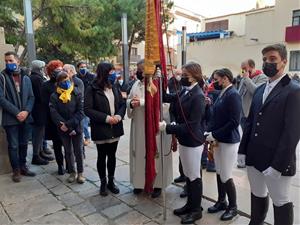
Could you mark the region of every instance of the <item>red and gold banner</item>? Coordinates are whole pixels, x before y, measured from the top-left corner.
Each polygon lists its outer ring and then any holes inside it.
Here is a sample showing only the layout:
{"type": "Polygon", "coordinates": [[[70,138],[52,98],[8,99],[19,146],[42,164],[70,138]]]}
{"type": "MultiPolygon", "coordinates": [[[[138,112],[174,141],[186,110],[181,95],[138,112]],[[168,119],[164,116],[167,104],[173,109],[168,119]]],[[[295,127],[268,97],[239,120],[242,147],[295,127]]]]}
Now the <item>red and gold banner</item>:
{"type": "Polygon", "coordinates": [[[157,153],[157,149],[156,136],[159,131],[158,124],[160,117],[160,103],[159,82],[157,78],[153,77],[155,72],[156,66],[159,64],[162,68],[162,73],[166,75],[166,67],[164,49],[163,41],[162,37],[161,14],[161,6],[160,0],[146,0],[146,17],[145,60],[145,64],[144,73],[146,77],[145,82],[146,90],[145,97],[145,117],[146,151],[145,186],[144,188],[146,192],[150,192],[153,190],[153,186],[155,179],[157,171],[155,169],[155,158],[157,153]]]}

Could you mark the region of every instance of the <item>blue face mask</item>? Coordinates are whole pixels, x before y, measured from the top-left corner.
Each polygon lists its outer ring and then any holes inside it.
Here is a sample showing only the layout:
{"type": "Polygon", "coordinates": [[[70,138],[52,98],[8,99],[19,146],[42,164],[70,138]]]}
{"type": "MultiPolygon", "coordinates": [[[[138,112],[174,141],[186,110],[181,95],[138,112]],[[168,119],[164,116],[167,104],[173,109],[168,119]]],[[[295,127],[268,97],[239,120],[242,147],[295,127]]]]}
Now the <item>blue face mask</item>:
{"type": "Polygon", "coordinates": [[[113,72],[113,73],[109,75],[108,80],[110,83],[111,84],[113,85],[115,83],[117,76],[116,72],[113,72]]]}
{"type": "Polygon", "coordinates": [[[88,69],[86,68],[81,68],[80,67],[79,72],[81,75],[85,75],[88,71],[88,69]]]}
{"type": "Polygon", "coordinates": [[[16,70],[17,72],[18,67],[16,63],[7,63],[6,66],[6,70],[11,73],[15,72],[16,70]]]}
{"type": "Polygon", "coordinates": [[[66,80],[61,82],[60,82],[58,86],[61,88],[65,90],[68,90],[71,86],[72,85],[70,80],[66,80]]]}

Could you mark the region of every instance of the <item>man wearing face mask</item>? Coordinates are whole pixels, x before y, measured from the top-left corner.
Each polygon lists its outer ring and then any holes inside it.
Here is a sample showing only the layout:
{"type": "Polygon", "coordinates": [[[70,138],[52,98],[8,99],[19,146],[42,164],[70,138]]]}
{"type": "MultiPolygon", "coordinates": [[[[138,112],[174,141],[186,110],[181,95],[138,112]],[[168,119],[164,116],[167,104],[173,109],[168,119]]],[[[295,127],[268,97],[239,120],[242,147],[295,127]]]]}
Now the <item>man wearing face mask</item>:
{"type": "Polygon", "coordinates": [[[7,52],[4,54],[5,58],[6,68],[0,73],[0,106],[3,110],[2,115],[2,125],[6,131],[8,146],[9,158],[13,171],[12,180],[19,183],[21,179],[21,175],[28,176],[35,176],[35,173],[31,172],[26,165],[26,160],[28,143],[30,132],[30,124],[33,120],[30,114],[34,104],[34,97],[32,89],[32,85],[30,79],[20,67],[20,63],[18,55],[14,52],[7,52]]]}
{"type": "Polygon", "coordinates": [[[293,224],[293,204],[290,198],[290,189],[292,178],[296,172],[296,147],[300,138],[300,123],[299,119],[300,109],[300,87],[284,73],[284,69],[287,64],[287,52],[286,47],[282,44],[275,44],[266,47],[262,50],[263,60],[263,73],[270,78],[267,83],[257,88],[254,94],[248,118],[247,117],[243,136],[240,144],[238,160],[242,164],[246,164],[251,191],[251,225],[263,224],[268,210],[269,202],[269,194],[273,202],[274,214],[274,225],[289,225],[293,224]]]}
{"type": "MultiPolygon", "coordinates": [[[[137,81],[133,85],[127,99],[127,115],[131,120],[130,147],[130,181],[134,187],[133,194],[140,194],[143,190],[145,183],[145,166],[146,162],[145,133],[145,88],[143,70],[144,72],[144,60],[140,60],[137,65],[137,81]]],[[[151,196],[153,198],[159,197],[161,193],[161,189],[162,185],[160,176],[162,176],[162,171],[160,168],[160,158],[156,156],[157,174],[156,178],[154,185],[154,190],[151,196]]],[[[172,157],[165,157],[165,166],[164,171],[166,171],[166,176],[165,185],[171,184],[172,174],[172,157]]],[[[165,148],[169,152],[170,146],[165,148]]]]}
{"type": "MultiPolygon", "coordinates": [[[[77,63],[77,70],[78,72],[76,76],[77,77],[82,80],[82,81],[84,85],[84,90],[87,90],[87,87],[91,85],[96,76],[94,74],[90,73],[85,62],[81,61],[77,63]]],[[[90,142],[90,137],[89,126],[90,120],[86,115],[83,120],[84,139],[84,145],[87,146],[90,142]]]]}
{"type": "Polygon", "coordinates": [[[49,156],[44,152],[42,148],[42,144],[44,136],[45,124],[44,126],[45,114],[43,111],[42,96],[41,91],[43,83],[46,81],[45,74],[44,70],[46,65],[44,61],[34,60],[31,64],[31,72],[30,79],[32,83],[32,87],[35,98],[34,106],[32,112],[32,116],[34,120],[33,126],[32,139],[33,151],[32,164],[37,165],[47,165],[49,161],[55,160],[53,157],[49,156]]]}
{"type": "Polygon", "coordinates": [[[238,91],[242,98],[242,108],[241,123],[242,129],[244,129],[244,125],[249,113],[251,103],[253,95],[257,87],[268,81],[268,77],[260,70],[256,70],[255,67],[255,62],[251,59],[249,59],[241,63],[242,74],[241,75],[242,78],[239,87],[238,91]]]}

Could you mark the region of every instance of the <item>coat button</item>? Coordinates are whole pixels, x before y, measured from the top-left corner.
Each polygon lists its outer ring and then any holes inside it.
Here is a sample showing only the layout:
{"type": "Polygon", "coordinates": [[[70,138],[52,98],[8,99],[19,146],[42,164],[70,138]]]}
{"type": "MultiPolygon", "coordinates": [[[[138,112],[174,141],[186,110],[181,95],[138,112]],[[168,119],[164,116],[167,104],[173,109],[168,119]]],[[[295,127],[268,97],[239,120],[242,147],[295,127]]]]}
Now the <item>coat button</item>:
{"type": "Polygon", "coordinates": [[[261,124],[259,122],[255,125],[259,126],[261,124]]]}
{"type": "Polygon", "coordinates": [[[256,133],[253,135],[256,137],[259,135],[256,133]]]}
{"type": "Polygon", "coordinates": [[[262,112],[259,112],[259,115],[262,115],[262,112]]]}

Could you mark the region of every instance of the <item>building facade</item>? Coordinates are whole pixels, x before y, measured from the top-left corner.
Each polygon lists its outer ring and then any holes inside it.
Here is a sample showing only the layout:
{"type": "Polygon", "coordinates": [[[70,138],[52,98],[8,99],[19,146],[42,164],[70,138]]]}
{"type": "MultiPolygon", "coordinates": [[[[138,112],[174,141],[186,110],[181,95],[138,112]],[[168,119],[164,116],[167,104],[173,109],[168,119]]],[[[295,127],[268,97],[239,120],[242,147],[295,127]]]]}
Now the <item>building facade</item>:
{"type": "MultiPolygon", "coordinates": [[[[288,54],[288,65],[286,68],[286,72],[292,75],[296,73],[300,75],[300,1],[292,0],[276,0],[275,5],[239,13],[210,18],[205,19],[202,24],[201,32],[197,34],[189,35],[189,41],[187,45],[187,61],[193,60],[198,62],[202,65],[204,74],[208,76],[216,69],[224,67],[230,68],[236,76],[240,72],[240,65],[242,61],[251,58],[256,62],[256,68],[262,68],[262,59],[261,50],[267,45],[278,43],[282,43],[287,46],[288,54]],[[209,38],[209,34],[214,30],[220,33],[219,37],[209,38]],[[222,32],[228,36],[221,35],[222,32]]],[[[179,43],[177,51],[181,51],[181,46],[179,43]]],[[[176,62],[180,62],[180,54],[176,62]]]]}
{"type": "Polygon", "coordinates": [[[4,53],[8,51],[13,51],[13,46],[8,44],[6,44],[5,39],[4,30],[1,26],[0,28],[0,70],[4,69],[5,65],[4,60],[4,53]]]}

